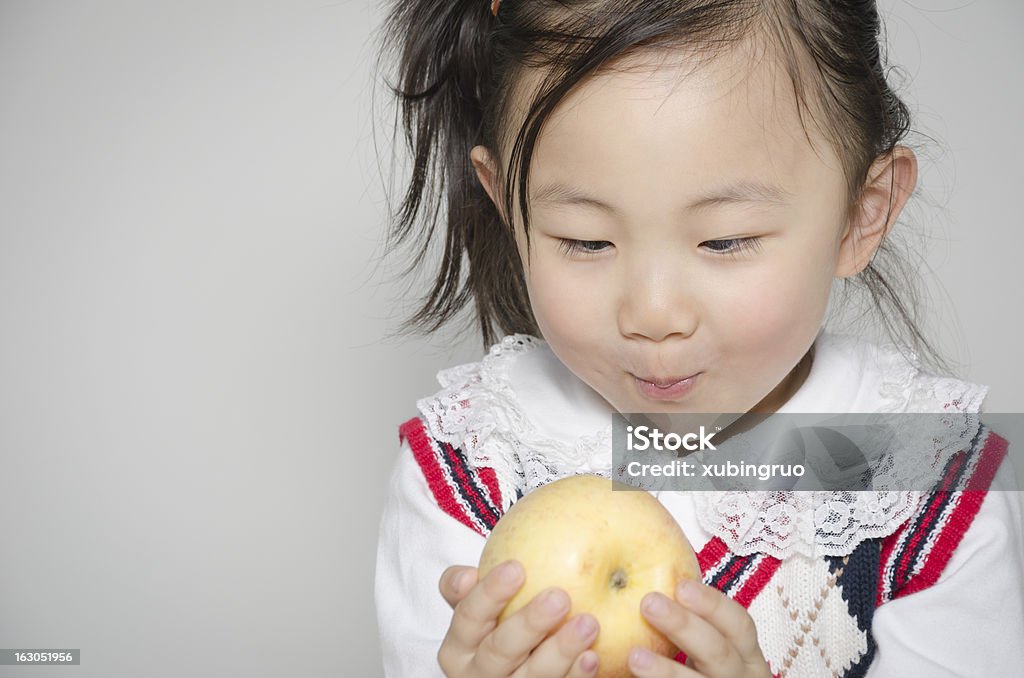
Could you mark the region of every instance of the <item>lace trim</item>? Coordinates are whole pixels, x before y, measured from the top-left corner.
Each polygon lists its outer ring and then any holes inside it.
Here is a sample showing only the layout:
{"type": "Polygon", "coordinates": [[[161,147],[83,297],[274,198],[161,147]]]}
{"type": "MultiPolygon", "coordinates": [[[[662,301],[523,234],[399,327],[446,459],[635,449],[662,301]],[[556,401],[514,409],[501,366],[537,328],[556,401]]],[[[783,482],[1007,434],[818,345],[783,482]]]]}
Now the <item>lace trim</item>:
{"type": "MultiPolygon", "coordinates": [[[[518,357],[547,345],[542,339],[515,333],[494,344],[482,361],[449,368],[437,374],[443,390],[416,403],[432,436],[462,449],[473,466],[493,468],[498,479],[505,511],[517,497],[564,476],[587,473],[611,477],[611,425],[570,444],[541,435],[529,420],[508,379],[509,369],[518,357]]],[[[850,554],[863,540],[890,535],[915,511],[924,493],[894,490],[866,492],[788,492],[714,491],[693,493],[699,522],[709,533],[720,537],[735,554],[748,555],[759,551],[781,559],[798,552],[810,556],[850,554]]],[[[883,376],[879,389],[883,412],[976,413],[987,392],[987,387],[921,373],[919,368],[892,349],[882,349],[879,363],[883,376]]],[[[948,430],[931,438],[934,444],[913,452],[930,464],[942,463],[973,437],[977,420],[952,416],[948,430]]],[[[897,486],[908,486],[905,476],[897,486]]]]}
{"type": "Polygon", "coordinates": [[[782,559],[797,553],[812,557],[849,555],[865,539],[889,536],[916,511],[923,493],[907,491],[873,492],[763,492],[734,491],[693,493],[698,521],[708,532],[721,538],[733,553],[744,555],[760,552],[782,559]]]}
{"type": "Polygon", "coordinates": [[[885,412],[919,412],[936,413],[951,412],[978,413],[988,392],[988,387],[955,379],[928,374],[921,371],[919,357],[912,351],[909,360],[902,357],[894,345],[881,349],[886,377],[881,384],[879,395],[883,398],[885,412]]]}
{"type": "Polygon", "coordinates": [[[508,370],[517,357],[547,345],[543,340],[524,334],[513,334],[493,345],[483,360],[442,370],[436,375],[443,389],[435,395],[418,401],[417,405],[432,436],[460,448],[474,466],[493,468],[498,479],[504,509],[508,508],[516,497],[563,476],[584,473],[610,476],[611,425],[589,436],[581,437],[572,445],[540,435],[525,414],[508,380],[508,370]]]}
{"type": "MultiPolygon", "coordinates": [[[[781,559],[798,552],[808,556],[841,556],[850,554],[866,539],[889,536],[915,512],[925,493],[920,491],[891,490],[860,492],[760,492],[738,491],[693,493],[697,518],[704,529],[722,539],[734,553],[745,556],[760,551],[781,559]]],[[[880,350],[879,365],[884,376],[878,390],[884,413],[947,413],[959,415],[942,419],[937,430],[932,418],[909,418],[900,420],[907,426],[926,425],[932,429],[901,433],[900,439],[927,442],[917,449],[900,450],[901,462],[897,467],[892,456],[883,457],[875,468],[877,480],[885,485],[884,473],[890,473],[889,481],[894,487],[925,486],[920,479],[931,476],[933,469],[944,467],[949,458],[970,443],[978,432],[980,420],[977,414],[988,391],[988,387],[920,372],[916,355],[909,362],[892,346],[880,350]]]]}

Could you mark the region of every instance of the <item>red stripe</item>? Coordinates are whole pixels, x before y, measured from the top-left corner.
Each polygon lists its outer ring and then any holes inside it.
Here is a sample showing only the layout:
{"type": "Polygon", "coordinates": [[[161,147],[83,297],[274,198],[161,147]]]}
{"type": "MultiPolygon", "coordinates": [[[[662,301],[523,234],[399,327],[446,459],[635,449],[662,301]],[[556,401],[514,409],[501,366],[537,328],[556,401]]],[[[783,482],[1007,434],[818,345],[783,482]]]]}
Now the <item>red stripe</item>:
{"type": "MultiPolygon", "coordinates": [[[[905,533],[920,511],[920,507],[916,513],[910,518],[894,533],[884,539],[880,557],[879,585],[876,589],[876,605],[882,604],[884,595],[892,596],[898,588],[901,580],[907,575],[907,571],[910,565],[906,561],[914,550],[910,545],[920,542],[922,529],[926,531],[932,526],[930,520],[926,519],[919,523],[917,531],[904,542],[900,552],[900,560],[891,563],[891,575],[887,575],[886,567],[892,557],[896,545],[900,543],[905,533]],[[886,593],[887,579],[892,588],[886,593]]],[[[943,504],[948,493],[932,493],[925,496],[925,502],[929,513],[934,513],[936,506],[943,504]]],[[[959,454],[954,458],[957,462],[944,478],[943,483],[947,488],[951,477],[955,477],[958,468],[964,461],[964,455],[959,454]]]]}
{"type": "Polygon", "coordinates": [[[964,450],[955,454],[952,458],[955,462],[951,468],[946,473],[942,480],[939,490],[950,490],[954,489],[955,480],[961,469],[967,462],[969,451],[964,450]]]}
{"type": "Polygon", "coordinates": [[[757,556],[744,556],[740,557],[736,557],[736,559],[722,577],[719,583],[719,588],[723,591],[733,584],[733,580],[737,572],[745,567],[749,563],[749,559],[757,556]]]}
{"type": "Polygon", "coordinates": [[[746,609],[752,601],[763,589],[778,569],[781,564],[781,560],[766,555],[742,588],[733,598],[746,609]]]}
{"type": "MultiPolygon", "coordinates": [[[[954,465],[946,472],[939,490],[928,495],[928,505],[924,519],[918,522],[915,531],[906,542],[901,552],[900,560],[895,565],[895,572],[893,578],[893,584],[894,590],[899,588],[904,584],[905,580],[913,576],[911,571],[913,566],[912,559],[917,556],[916,547],[922,539],[936,529],[934,522],[936,518],[936,514],[942,510],[950,497],[949,489],[967,460],[967,453],[965,451],[957,454],[953,457],[954,465]]],[[[952,502],[959,503],[959,497],[954,497],[952,502]]],[[[956,505],[951,511],[956,512],[956,505]]]]}
{"type": "MultiPolygon", "coordinates": [[[[918,528],[904,545],[900,559],[895,568],[893,586],[895,590],[904,583],[904,579],[912,577],[912,565],[909,561],[915,553],[915,547],[921,540],[934,526],[935,515],[948,498],[950,493],[943,491],[930,494],[930,499],[924,519],[920,521],[918,528]]],[[[952,511],[956,511],[955,505],[952,511]]]]}
{"type": "Polygon", "coordinates": [[[715,567],[722,559],[728,551],[726,544],[719,537],[714,536],[707,542],[698,555],[698,562],[703,575],[715,567]]]}
{"type": "Polygon", "coordinates": [[[478,476],[486,487],[489,493],[491,502],[500,513],[503,506],[502,497],[496,474],[493,468],[487,467],[478,468],[478,476]]]}
{"type": "Polygon", "coordinates": [[[974,520],[987,494],[987,490],[1007,450],[1007,441],[993,433],[990,434],[974,472],[968,483],[970,490],[961,493],[961,499],[951,514],[947,525],[943,526],[939,535],[920,572],[915,576],[896,594],[897,598],[922,590],[936,583],[958,545],[974,520]]]}
{"type": "Polygon", "coordinates": [[[893,598],[899,598],[928,587],[935,583],[977,513],[986,494],[975,492],[961,496],[959,501],[954,507],[946,524],[939,527],[939,536],[929,553],[925,555],[925,561],[920,571],[895,591],[893,598]]]}
{"type": "Polygon", "coordinates": [[[886,567],[896,545],[900,540],[907,527],[909,520],[903,523],[895,533],[883,539],[882,549],[880,556],[880,568],[878,585],[876,588],[876,608],[889,598],[883,599],[883,594],[888,595],[892,592],[885,593],[886,582],[889,578],[886,572],[886,567]]]}
{"type": "Polygon", "coordinates": [[[407,440],[418,464],[439,507],[447,513],[483,536],[488,536],[479,529],[457,501],[453,491],[441,467],[432,443],[425,430],[423,423],[417,416],[400,425],[399,440],[407,440]]]}
{"type": "MultiPolygon", "coordinates": [[[[954,549],[980,507],[984,495],[978,491],[987,489],[1007,448],[1007,441],[994,433],[990,432],[981,451],[979,460],[966,484],[970,490],[969,494],[958,493],[953,499],[956,503],[950,513],[950,524],[955,516],[959,522],[970,515],[962,530],[952,543],[954,549]]],[[[950,497],[949,491],[939,491],[933,494],[926,516],[906,546],[897,569],[898,580],[894,581],[894,588],[906,583],[899,580],[906,578],[914,579],[922,574],[925,567],[931,569],[932,553],[925,554],[925,564],[918,575],[913,575],[910,571],[912,564],[910,560],[922,538],[935,529],[940,530],[940,537],[932,548],[932,552],[938,546],[938,541],[950,542],[943,538],[948,530],[957,531],[951,524],[934,526],[935,515],[950,497]]],[[[947,475],[943,486],[947,488],[967,460],[967,452],[956,455],[957,462],[947,475]]],[[[947,563],[951,552],[940,558],[942,568],[947,563]]],[[[895,597],[905,595],[910,591],[904,591],[895,597]]],[[[915,586],[913,590],[919,590],[921,586],[915,586]]]]}
{"type": "Polygon", "coordinates": [[[1000,465],[1008,450],[1008,441],[995,433],[990,433],[987,439],[977,466],[966,487],[966,491],[972,492],[979,491],[987,491],[1000,465]]]}
{"type": "Polygon", "coordinates": [[[449,467],[455,476],[454,480],[462,485],[466,490],[465,494],[468,494],[476,509],[482,522],[488,522],[487,516],[491,515],[492,509],[486,505],[481,497],[478,489],[470,476],[466,474],[464,463],[460,460],[458,451],[453,447],[449,445],[445,445],[441,447],[449,461],[449,467]]]}

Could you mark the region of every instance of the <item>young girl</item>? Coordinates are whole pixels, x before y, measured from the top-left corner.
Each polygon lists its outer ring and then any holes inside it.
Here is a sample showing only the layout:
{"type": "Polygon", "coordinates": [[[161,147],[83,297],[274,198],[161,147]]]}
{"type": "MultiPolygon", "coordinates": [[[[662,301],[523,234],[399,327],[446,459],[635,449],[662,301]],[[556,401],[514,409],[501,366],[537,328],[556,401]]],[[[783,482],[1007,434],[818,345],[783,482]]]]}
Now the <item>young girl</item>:
{"type": "MultiPolygon", "coordinates": [[[[542,484],[576,473],[610,474],[612,412],[978,412],[987,389],[928,371],[915,355],[932,355],[885,270],[886,238],[917,182],[915,155],[899,143],[909,128],[907,110],[888,86],[878,47],[879,19],[874,2],[679,0],[400,0],[393,8],[387,43],[400,54],[399,94],[406,134],[415,156],[412,179],[394,229],[397,242],[418,235],[422,262],[440,217],[446,220],[441,268],[413,324],[436,330],[472,300],[485,344],[494,343],[482,361],[439,372],[441,391],[418,402],[419,414],[400,427],[401,448],[380,530],[375,597],[388,676],[588,676],[599,670],[592,644],[601,630],[589,613],[567,618],[571,600],[554,588],[499,625],[497,615],[525,580],[522,566],[512,561],[479,579],[475,569],[487,534],[514,501],[542,484]],[[864,283],[897,343],[885,346],[823,330],[835,279],[864,283]]],[[[936,492],[851,493],[749,492],[654,493],[678,520],[698,554],[704,582],[681,587],[673,598],[647,594],[639,612],[682,650],[674,660],[634,649],[629,668],[636,676],[1010,676],[1024,668],[1024,551],[1017,495],[996,491],[1012,482],[1004,440],[990,433],[972,442],[972,463],[936,492]],[[842,511],[847,519],[837,527],[828,512],[842,511]]]]}

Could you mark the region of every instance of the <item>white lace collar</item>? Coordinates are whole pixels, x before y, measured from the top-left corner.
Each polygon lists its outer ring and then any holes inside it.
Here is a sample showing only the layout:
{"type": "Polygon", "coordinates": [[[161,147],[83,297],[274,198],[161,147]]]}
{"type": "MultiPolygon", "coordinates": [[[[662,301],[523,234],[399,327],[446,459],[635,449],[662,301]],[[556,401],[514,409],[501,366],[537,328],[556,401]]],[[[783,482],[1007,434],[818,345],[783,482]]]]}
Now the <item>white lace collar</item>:
{"type": "MultiPolygon", "coordinates": [[[[587,472],[611,477],[611,406],[562,364],[543,340],[520,334],[507,336],[491,347],[483,360],[439,371],[440,392],[416,403],[432,436],[461,448],[473,465],[495,469],[506,510],[516,496],[564,476],[587,472]]],[[[915,510],[922,493],[905,491],[875,492],[785,492],[719,491],[691,493],[698,522],[710,534],[720,537],[735,554],[765,553],[782,559],[796,552],[811,556],[850,554],[864,539],[889,535],[915,510]]],[[[895,350],[824,332],[816,339],[814,363],[804,384],[779,412],[977,412],[988,388],[923,372],[895,350]]]]}

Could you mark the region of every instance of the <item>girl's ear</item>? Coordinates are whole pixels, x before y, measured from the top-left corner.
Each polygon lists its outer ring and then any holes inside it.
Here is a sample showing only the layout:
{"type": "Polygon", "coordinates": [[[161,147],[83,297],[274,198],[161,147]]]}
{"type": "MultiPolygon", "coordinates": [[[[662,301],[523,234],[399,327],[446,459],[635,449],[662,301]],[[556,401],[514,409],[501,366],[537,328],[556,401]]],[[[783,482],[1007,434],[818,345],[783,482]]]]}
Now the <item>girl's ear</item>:
{"type": "Polygon", "coordinates": [[[903,146],[896,146],[891,153],[884,154],[875,160],[868,172],[868,176],[859,199],[851,208],[847,226],[840,243],[835,276],[843,278],[853,276],[866,268],[885,237],[894,224],[914,189],[917,181],[917,161],[913,151],[903,146]]]}
{"type": "Polygon", "coordinates": [[[491,152],[484,146],[478,145],[471,149],[470,157],[478,178],[487,194],[498,209],[502,213],[502,207],[496,198],[497,194],[497,167],[491,152]]]}

